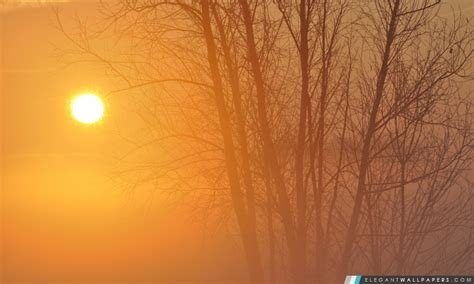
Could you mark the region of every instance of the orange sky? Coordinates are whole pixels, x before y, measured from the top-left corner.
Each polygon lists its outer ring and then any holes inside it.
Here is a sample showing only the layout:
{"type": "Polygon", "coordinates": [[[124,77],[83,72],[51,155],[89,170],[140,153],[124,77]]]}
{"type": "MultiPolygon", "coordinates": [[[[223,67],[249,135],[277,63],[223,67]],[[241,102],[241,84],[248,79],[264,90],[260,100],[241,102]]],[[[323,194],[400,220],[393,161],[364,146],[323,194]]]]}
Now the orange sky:
{"type": "MultiPolygon", "coordinates": [[[[83,91],[105,92],[114,86],[102,70],[90,64],[65,66],[55,54],[55,46],[63,46],[66,40],[53,26],[53,16],[50,6],[11,5],[0,14],[1,60],[0,64],[1,120],[1,179],[2,245],[1,262],[4,282],[28,282],[75,281],[79,282],[180,280],[201,279],[237,279],[246,273],[235,247],[238,239],[232,239],[227,232],[203,238],[201,223],[191,221],[183,211],[170,209],[157,199],[151,209],[145,211],[146,196],[127,197],[119,186],[111,181],[114,165],[110,158],[110,149],[116,142],[116,125],[132,127],[127,113],[126,102],[112,99],[107,100],[106,116],[100,125],[88,126],[81,125],[71,119],[68,108],[69,101],[73,95],[83,91]]],[[[71,19],[74,12],[92,19],[96,16],[97,3],[89,1],[61,4],[63,19],[71,19]]],[[[456,0],[467,13],[474,13],[473,0],[456,0]]]]}
{"type": "MultiPolygon", "coordinates": [[[[100,124],[91,126],[80,125],[70,117],[68,108],[71,97],[83,91],[104,92],[112,87],[103,70],[89,64],[66,65],[56,56],[55,47],[66,46],[65,38],[53,27],[52,7],[19,5],[0,13],[2,29],[0,34],[2,52],[1,71],[2,165],[2,254],[3,282],[25,281],[33,283],[57,281],[93,282],[122,281],[186,280],[204,278],[231,279],[245,274],[236,255],[235,242],[229,242],[229,236],[208,236],[205,242],[199,222],[191,221],[184,212],[166,207],[158,200],[146,211],[146,195],[127,196],[119,185],[112,183],[114,166],[109,149],[117,143],[116,128],[130,120],[123,102],[107,99],[106,116],[100,124]]],[[[63,19],[70,19],[75,12],[88,18],[96,16],[97,3],[91,2],[60,4],[63,19]]]]}

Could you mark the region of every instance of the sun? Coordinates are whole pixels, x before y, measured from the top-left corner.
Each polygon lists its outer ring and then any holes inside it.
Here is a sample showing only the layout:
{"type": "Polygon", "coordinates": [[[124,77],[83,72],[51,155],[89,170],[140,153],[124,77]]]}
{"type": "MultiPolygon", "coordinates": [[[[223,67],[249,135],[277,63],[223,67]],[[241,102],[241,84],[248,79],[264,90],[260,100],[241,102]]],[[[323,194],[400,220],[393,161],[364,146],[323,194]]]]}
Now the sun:
{"type": "Polygon", "coordinates": [[[89,93],[85,93],[87,94],[82,94],[76,97],[72,100],[71,107],[71,113],[74,118],[78,121],[85,124],[92,124],[98,122],[102,117],[104,113],[104,105],[101,99],[97,95],[89,93]]]}

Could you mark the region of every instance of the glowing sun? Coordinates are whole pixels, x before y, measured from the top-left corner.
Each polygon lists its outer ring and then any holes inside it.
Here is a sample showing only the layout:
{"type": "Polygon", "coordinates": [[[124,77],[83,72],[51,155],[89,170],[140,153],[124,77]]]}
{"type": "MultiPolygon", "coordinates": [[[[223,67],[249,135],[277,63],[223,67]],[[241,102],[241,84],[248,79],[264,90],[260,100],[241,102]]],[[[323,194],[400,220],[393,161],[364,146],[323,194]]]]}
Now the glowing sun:
{"type": "Polygon", "coordinates": [[[78,121],[85,124],[91,124],[96,122],[100,120],[104,113],[104,105],[101,99],[97,95],[86,93],[88,94],[83,94],[76,97],[72,100],[71,107],[71,112],[73,117],[78,121]]]}

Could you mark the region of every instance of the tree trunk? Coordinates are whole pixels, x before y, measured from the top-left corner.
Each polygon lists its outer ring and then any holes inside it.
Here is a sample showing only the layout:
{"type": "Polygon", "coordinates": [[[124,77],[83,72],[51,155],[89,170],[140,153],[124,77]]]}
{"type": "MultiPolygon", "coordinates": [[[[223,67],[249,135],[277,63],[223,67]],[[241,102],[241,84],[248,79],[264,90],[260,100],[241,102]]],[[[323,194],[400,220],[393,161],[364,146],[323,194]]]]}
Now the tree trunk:
{"type": "Polygon", "coordinates": [[[297,226],[296,239],[297,243],[296,254],[298,271],[297,280],[304,280],[306,273],[306,244],[307,240],[306,233],[306,219],[307,191],[304,182],[304,162],[306,142],[306,132],[307,116],[309,104],[309,66],[308,29],[309,21],[306,0],[301,0],[299,13],[300,19],[300,55],[301,77],[301,91],[300,106],[299,123],[297,141],[295,152],[295,168],[296,188],[297,226]]]}
{"type": "Polygon", "coordinates": [[[237,163],[233,141],[229,116],[225,104],[223,87],[219,70],[215,44],[211,24],[209,4],[209,0],[201,0],[202,12],[202,23],[208,54],[208,58],[213,84],[215,102],[218,112],[220,125],[224,143],[224,149],[225,161],[230,187],[233,208],[234,208],[241,234],[244,248],[249,269],[250,279],[253,283],[263,283],[264,277],[255,229],[251,227],[245,205],[238,175],[237,163]]]}
{"type": "Polygon", "coordinates": [[[360,169],[357,186],[357,190],[351,217],[348,228],[338,275],[342,279],[347,272],[349,265],[353,247],[356,240],[357,228],[361,212],[361,208],[366,185],[366,175],[370,165],[370,152],[372,140],[375,135],[377,125],[377,115],[384,91],[385,80],[388,72],[391,50],[396,31],[398,12],[401,0],[396,0],[392,9],[389,23],[384,51],[382,57],[382,63],[378,75],[375,93],[375,98],[372,106],[365,136],[363,143],[363,147],[361,156],[360,169]]]}
{"type": "Polygon", "coordinates": [[[246,39],[247,49],[256,88],[258,120],[261,132],[261,136],[263,141],[263,150],[265,165],[269,170],[274,182],[278,197],[278,205],[282,219],[289,250],[292,274],[294,279],[299,277],[297,256],[297,243],[295,235],[295,227],[290,203],[283,176],[280,169],[276,153],[272,139],[271,131],[268,122],[266,107],[266,97],[263,77],[259,60],[254,36],[252,16],[249,5],[246,0],[239,0],[246,31],[246,39]]]}

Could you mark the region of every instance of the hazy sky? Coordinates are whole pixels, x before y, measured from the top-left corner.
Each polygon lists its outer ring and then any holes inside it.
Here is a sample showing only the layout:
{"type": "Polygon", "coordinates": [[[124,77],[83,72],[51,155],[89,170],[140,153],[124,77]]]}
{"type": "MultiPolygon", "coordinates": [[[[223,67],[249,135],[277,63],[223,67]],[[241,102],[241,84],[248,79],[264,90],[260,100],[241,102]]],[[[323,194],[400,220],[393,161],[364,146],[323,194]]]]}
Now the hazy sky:
{"type": "MultiPolygon", "coordinates": [[[[127,195],[114,179],[113,145],[117,143],[117,124],[127,128],[128,118],[126,103],[110,99],[106,100],[106,116],[99,125],[85,126],[74,121],[69,114],[69,102],[73,96],[86,91],[105,93],[113,87],[103,69],[91,64],[66,65],[57,49],[69,48],[62,34],[54,28],[54,16],[50,4],[9,4],[1,10],[1,52],[0,77],[1,81],[2,161],[2,264],[4,282],[96,281],[187,280],[203,277],[231,279],[243,275],[234,241],[227,234],[225,240],[220,236],[206,236],[205,243],[200,223],[190,219],[183,211],[166,207],[157,200],[151,208],[146,207],[148,196],[139,194],[127,195]],[[209,250],[207,244],[211,243],[215,250],[209,250]],[[234,266],[235,272],[228,270],[234,266]]],[[[86,1],[59,4],[61,15],[67,26],[76,13],[82,18],[91,19],[96,17],[97,2],[86,1]]]]}
{"type": "MultiPolygon", "coordinates": [[[[235,240],[227,233],[204,238],[200,224],[189,219],[183,211],[160,207],[159,200],[151,210],[144,210],[146,196],[127,196],[113,180],[113,155],[110,151],[117,138],[117,125],[127,126],[127,110],[124,101],[111,99],[106,101],[106,116],[101,124],[93,126],[81,125],[71,119],[68,108],[71,97],[85,91],[107,92],[114,86],[103,70],[91,64],[65,65],[56,49],[68,46],[63,35],[55,28],[51,4],[37,4],[44,1],[1,1],[0,12],[0,70],[2,162],[1,166],[2,216],[2,258],[3,278],[6,282],[29,281],[37,283],[43,281],[135,281],[143,280],[192,279],[207,276],[215,279],[236,278],[244,275],[235,240]],[[207,249],[210,242],[215,250],[207,249]],[[234,267],[236,271],[229,271],[228,267],[234,267]]],[[[67,26],[75,14],[94,21],[98,3],[91,1],[57,3],[61,10],[61,15],[67,26]]],[[[470,14],[474,14],[474,0],[451,0],[451,4],[470,14]]]]}

